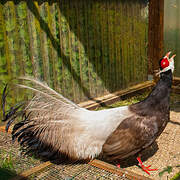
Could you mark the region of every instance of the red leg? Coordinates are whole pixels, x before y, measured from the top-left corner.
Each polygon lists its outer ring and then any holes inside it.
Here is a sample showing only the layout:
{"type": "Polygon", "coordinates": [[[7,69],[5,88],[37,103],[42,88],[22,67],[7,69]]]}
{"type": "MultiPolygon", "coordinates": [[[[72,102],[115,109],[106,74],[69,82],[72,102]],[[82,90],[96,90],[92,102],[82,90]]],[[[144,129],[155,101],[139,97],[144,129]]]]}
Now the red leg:
{"type": "Polygon", "coordinates": [[[120,165],[119,161],[117,160],[114,161],[114,162],[117,168],[121,168],[120,165]]]}
{"type": "Polygon", "coordinates": [[[159,169],[150,169],[150,166],[152,165],[147,166],[147,167],[143,165],[143,164],[140,157],[137,157],[137,159],[139,163],[139,165],[142,169],[144,171],[149,175],[150,175],[149,171],[155,171],[159,169]]]}

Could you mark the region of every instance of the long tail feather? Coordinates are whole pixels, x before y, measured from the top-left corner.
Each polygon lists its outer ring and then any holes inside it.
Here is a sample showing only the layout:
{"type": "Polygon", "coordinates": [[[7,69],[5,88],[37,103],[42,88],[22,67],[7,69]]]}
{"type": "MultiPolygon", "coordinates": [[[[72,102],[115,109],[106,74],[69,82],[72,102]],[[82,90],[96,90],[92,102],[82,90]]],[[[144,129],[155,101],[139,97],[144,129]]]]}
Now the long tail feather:
{"type": "MultiPolygon", "coordinates": [[[[70,104],[75,107],[77,107],[79,106],[68,99],[64,97],[63,96],[52,89],[45,84],[37,80],[30,77],[20,77],[20,79],[27,80],[33,83],[41,88],[45,89],[51,96],[52,97],[53,95],[57,97],[62,101],[66,103],[70,104]]],[[[24,85],[24,88],[30,88],[27,86],[25,87],[24,85]]],[[[33,90],[37,91],[37,89],[35,90],[34,88],[33,90]]]]}
{"type": "MultiPolygon", "coordinates": [[[[64,154],[74,159],[78,159],[91,158],[97,154],[97,147],[94,147],[93,153],[86,153],[82,145],[78,142],[82,140],[89,142],[91,137],[82,135],[82,137],[79,135],[86,133],[86,126],[90,123],[87,119],[87,116],[91,115],[89,111],[82,108],[77,105],[64,97],[49,87],[45,84],[37,80],[30,78],[24,77],[20,79],[26,80],[28,84],[23,80],[23,84],[19,84],[18,87],[23,88],[29,89],[33,92],[35,96],[29,101],[19,103],[13,106],[9,111],[5,111],[6,98],[7,94],[7,85],[5,88],[3,93],[4,121],[7,121],[6,130],[8,130],[10,126],[14,121],[16,119],[21,118],[21,122],[15,124],[12,130],[12,139],[13,141],[17,140],[22,147],[26,153],[30,153],[34,152],[41,155],[45,156],[50,157],[57,155],[64,154]]],[[[99,154],[102,148],[98,145],[98,152],[99,154]]],[[[86,145],[88,148],[89,144],[86,145]]]]}
{"type": "Polygon", "coordinates": [[[6,103],[7,89],[7,85],[6,83],[4,90],[3,88],[2,101],[2,105],[3,115],[3,119],[5,119],[5,113],[6,115],[5,109],[6,103]]]}

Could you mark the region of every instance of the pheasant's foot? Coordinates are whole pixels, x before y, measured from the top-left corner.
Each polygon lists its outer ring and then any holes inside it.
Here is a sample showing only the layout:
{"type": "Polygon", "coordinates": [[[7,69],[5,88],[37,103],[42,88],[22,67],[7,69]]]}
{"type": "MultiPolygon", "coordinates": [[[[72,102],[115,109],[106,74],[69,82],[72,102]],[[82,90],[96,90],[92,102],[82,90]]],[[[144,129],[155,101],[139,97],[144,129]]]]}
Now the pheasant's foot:
{"type": "Polygon", "coordinates": [[[138,165],[142,168],[141,169],[149,175],[150,175],[149,171],[156,171],[159,169],[153,169],[149,168],[151,167],[151,165],[147,166],[147,167],[143,165],[143,164],[140,157],[137,157],[137,159],[139,163],[138,165]]]}

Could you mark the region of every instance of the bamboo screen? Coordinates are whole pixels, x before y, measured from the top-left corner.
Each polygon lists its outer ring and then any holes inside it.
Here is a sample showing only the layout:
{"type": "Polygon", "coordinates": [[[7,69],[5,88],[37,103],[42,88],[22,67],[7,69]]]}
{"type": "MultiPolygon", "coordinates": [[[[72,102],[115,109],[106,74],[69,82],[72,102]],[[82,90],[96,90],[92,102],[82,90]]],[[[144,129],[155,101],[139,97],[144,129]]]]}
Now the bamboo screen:
{"type": "Polygon", "coordinates": [[[180,77],[180,1],[178,0],[174,0],[168,1],[170,0],[165,0],[164,17],[164,40],[165,52],[169,51],[169,50],[171,51],[177,55],[175,59],[175,76],[176,76],[180,77]]]}
{"type": "MultiPolygon", "coordinates": [[[[79,102],[119,90],[146,80],[147,78],[147,53],[148,15],[147,0],[83,0],[35,1],[30,0],[26,1],[17,1],[0,1],[0,74],[1,94],[5,83],[16,77],[24,75],[29,75],[45,81],[53,88],[75,102],[79,102]]],[[[16,89],[13,91],[8,92],[12,102],[17,101],[16,89]]]]}

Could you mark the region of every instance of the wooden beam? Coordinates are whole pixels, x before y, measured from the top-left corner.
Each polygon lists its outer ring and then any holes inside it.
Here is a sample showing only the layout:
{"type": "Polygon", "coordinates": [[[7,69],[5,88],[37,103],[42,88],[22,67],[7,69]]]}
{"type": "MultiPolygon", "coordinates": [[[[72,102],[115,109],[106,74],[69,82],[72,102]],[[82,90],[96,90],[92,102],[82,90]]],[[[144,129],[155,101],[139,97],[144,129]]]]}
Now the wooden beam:
{"type": "Polygon", "coordinates": [[[180,94],[180,86],[172,86],[172,92],[178,94],[180,94]]]}
{"type": "Polygon", "coordinates": [[[84,102],[80,103],[79,106],[89,109],[96,109],[98,107],[108,105],[120,100],[121,98],[122,97],[130,94],[135,93],[142,90],[146,90],[145,89],[153,87],[156,84],[152,81],[147,81],[142,83],[129,87],[131,88],[126,88],[126,89],[115,92],[98,98],[93,99],[95,100],[91,100],[84,102]]]}
{"type": "Polygon", "coordinates": [[[178,86],[176,85],[180,85],[180,77],[173,77],[173,85],[178,86]]]}
{"type": "Polygon", "coordinates": [[[115,174],[120,175],[118,176],[124,177],[135,180],[153,180],[149,178],[135,173],[127,170],[124,170],[108,163],[106,163],[106,162],[95,159],[91,161],[87,164],[89,164],[96,167],[112,173],[115,174]]]}
{"type": "MultiPolygon", "coordinates": [[[[149,3],[149,19],[148,44],[148,55],[149,63],[148,72],[149,74],[153,74],[155,70],[159,68],[159,64],[158,63],[160,59],[163,55],[163,51],[164,29],[164,0],[150,0],[149,3]]],[[[155,81],[158,78],[154,76],[155,81]]]]}
{"type": "Polygon", "coordinates": [[[46,162],[45,162],[39,165],[29,169],[25,171],[24,171],[16,176],[10,179],[13,180],[21,180],[26,179],[31,175],[38,172],[38,171],[42,170],[47,167],[53,164],[49,161],[48,161],[46,162]]]}

